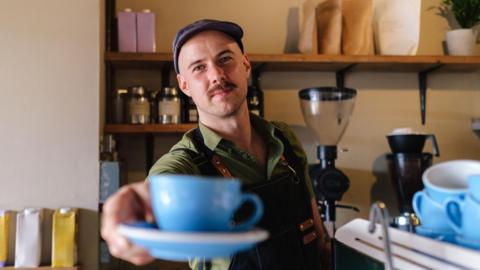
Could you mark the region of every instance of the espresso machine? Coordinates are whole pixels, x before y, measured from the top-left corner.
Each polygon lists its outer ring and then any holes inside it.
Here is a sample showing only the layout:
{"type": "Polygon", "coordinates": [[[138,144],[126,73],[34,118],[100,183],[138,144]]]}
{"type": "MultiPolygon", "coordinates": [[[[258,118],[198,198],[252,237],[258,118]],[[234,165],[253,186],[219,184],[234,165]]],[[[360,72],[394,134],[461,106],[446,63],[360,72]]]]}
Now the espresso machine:
{"type": "Polygon", "coordinates": [[[335,161],[337,157],[337,145],[345,131],[354,107],[356,96],[356,90],[348,88],[323,87],[301,89],[299,95],[301,108],[306,124],[316,137],[318,143],[317,150],[317,156],[320,163],[313,165],[310,169],[310,173],[313,183],[315,195],[319,204],[322,218],[328,228],[330,235],[334,235],[335,231],[336,207],[342,207],[356,209],[355,207],[344,206],[337,204],[349,187],[349,179],[344,173],[335,167],[335,161]]]}
{"type": "MultiPolygon", "coordinates": [[[[371,207],[368,221],[361,218],[354,219],[337,230],[335,237],[335,270],[342,270],[358,269],[373,270],[383,269],[387,270],[440,269],[454,269],[458,270],[471,269],[480,269],[480,251],[419,235],[400,227],[389,226],[390,221],[386,205],[382,202],[375,202],[371,207]]],[[[386,136],[393,153],[387,154],[388,167],[393,185],[397,195],[400,212],[411,213],[411,198],[416,191],[423,188],[422,177],[424,170],[432,164],[433,156],[439,156],[439,150],[434,134],[422,134],[404,130],[400,132],[393,132],[386,136]],[[432,153],[424,153],[424,145],[427,140],[432,140],[432,153]]]]}
{"type": "Polygon", "coordinates": [[[436,138],[433,134],[427,134],[417,133],[405,128],[403,129],[397,129],[387,136],[388,142],[392,152],[386,155],[390,179],[395,191],[398,203],[398,209],[402,217],[407,217],[414,213],[411,204],[414,193],[423,189],[422,175],[425,170],[432,165],[433,156],[439,156],[440,154],[436,138]],[[432,153],[423,152],[425,144],[430,139],[432,143],[432,153]]]}

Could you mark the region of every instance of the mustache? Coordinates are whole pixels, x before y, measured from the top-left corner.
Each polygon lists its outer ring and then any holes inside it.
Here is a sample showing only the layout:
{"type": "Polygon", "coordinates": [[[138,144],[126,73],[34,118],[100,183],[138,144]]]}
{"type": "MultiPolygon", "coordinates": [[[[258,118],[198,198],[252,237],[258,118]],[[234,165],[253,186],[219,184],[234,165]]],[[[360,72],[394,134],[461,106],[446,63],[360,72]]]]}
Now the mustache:
{"type": "Polygon", "coordinates": [[[221,83],[216,84],[207,91],[210,92],[211,92],[219,90],[232,90],[237,87],[237,85],[231,82],[224,80],[222,80],[221,83]]]}

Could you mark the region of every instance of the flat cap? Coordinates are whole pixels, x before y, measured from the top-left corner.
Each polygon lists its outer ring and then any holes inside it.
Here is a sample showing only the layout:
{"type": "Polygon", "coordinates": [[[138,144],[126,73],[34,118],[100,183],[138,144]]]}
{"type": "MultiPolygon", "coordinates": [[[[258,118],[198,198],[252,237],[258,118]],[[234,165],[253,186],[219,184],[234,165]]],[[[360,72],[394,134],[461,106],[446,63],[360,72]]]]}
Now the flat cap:
{"type": "Polygon", "coordinates": [[[226,21],[222,21],[207,19],[203,19],[194,22],[186,26],[178,31],[173,42],[173,52],[174,68],[177,74],[179,74],[178,58],[181,49],[185,42],[195,35],[201,32],[211,30],[222,32],[234,39],[239,46],[242,52],[244,51],[243,44],[241,40],[243,36],[243,31],[241,27],[235,23],[226,21]]]}

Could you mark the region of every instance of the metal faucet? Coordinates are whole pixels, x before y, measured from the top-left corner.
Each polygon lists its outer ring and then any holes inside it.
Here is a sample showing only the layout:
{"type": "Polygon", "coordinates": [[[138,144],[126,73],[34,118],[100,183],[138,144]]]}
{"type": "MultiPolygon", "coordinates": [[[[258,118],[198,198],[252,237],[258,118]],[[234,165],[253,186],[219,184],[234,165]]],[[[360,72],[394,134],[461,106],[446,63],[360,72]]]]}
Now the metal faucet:
{"type": "Polygon", "coordinates": [[[377,221],[382,226],[383,234],[383,241],[386,258],[386,265],[385,270],[394,270],[392,255],[391,248],[391,244],[388,229],[388,223],[389,217],[387,209],[385,204],[381,201],[377,201],[371,206],[369,214],[369,222],[368,230],[370,233],[374,233],[376,228],[377,221]]]}

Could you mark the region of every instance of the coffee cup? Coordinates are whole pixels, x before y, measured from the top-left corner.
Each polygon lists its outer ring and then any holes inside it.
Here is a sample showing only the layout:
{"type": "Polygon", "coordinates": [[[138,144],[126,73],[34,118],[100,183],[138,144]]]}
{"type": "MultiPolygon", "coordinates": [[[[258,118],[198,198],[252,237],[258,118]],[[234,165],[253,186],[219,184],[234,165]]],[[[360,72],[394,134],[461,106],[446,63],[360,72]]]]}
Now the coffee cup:
{"type": "Polygon", "coordinates": [[[412,206],[417,216],[420,220],[422,227],[438,233],[452,233],[453,231],[448,224],[446,216],[443,209],[443,205],[435,200],[424,190],[415,193],[412,200],[412,206]]]}
{"type": "Polygon", "coordinates": [[[263,213],[263,204],[257,195],[250,193],[242,193],[241,188],[241,182],[237,179],[231,179],[185,175],[162,174],[149,177],[149,186],[153,213],[158,226],[163,230],[189,232],[209,232],[216,231],[220,232],[237,231],[243,231],[251,229],[260,219],[263,213]],[[243,220],[237,222],[234,218],[236,211],[244,204],[250,204],[254,207],[251,215],[243,220]]]}
{"type": "Polygon", "coordinates": [[[449,198],[444,203],[444,209],[446,216],[448,225],[459,235],[468,239],[480,240],[480,230],[477,228],[480,223],[480,175],[475,175],[468,178],[469,186],[468,192],[464,200],[456,198],[449,198]]]}
{"type": "Polygon", "coordinates": [[[422,176],[422,180],[424,184],[425,189],[432,198],[439,203],[443,204],[444,200],[451,197],[463,198],[467,191],[468,186],[467,179],[471,175],[480,173],[480,162],[472,160],[454,160],[440,163],[432,166],[425,171],[422,176]]]}
{"type": "Polygon", "coordinates": [[[480,172],[479,170],[478,174],[469,176],[468,179],[468,194],[473,197],[471,198],[473,199],[480,202],[480,172]]]}

